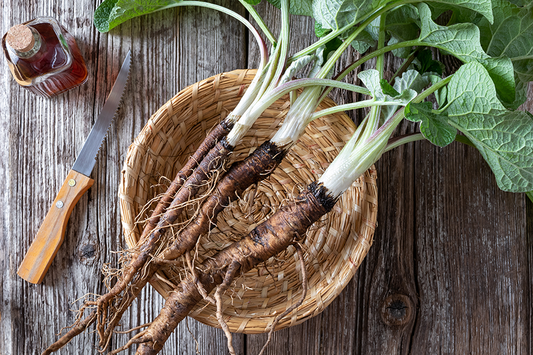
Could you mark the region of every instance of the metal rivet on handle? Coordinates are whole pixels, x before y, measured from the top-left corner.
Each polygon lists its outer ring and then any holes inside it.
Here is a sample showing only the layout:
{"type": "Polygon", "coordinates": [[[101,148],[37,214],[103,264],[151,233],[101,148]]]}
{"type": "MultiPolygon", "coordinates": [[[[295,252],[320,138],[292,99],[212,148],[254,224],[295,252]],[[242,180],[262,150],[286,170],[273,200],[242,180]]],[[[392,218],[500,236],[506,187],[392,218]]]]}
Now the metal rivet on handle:
{"type": "Polygon", "coordinates": [[[64,204],[62,201],[58,201],[56,204],[56,205],[57,208],[61,208],[65,205],[64,204]]]}
{"type": "Polygon", "coordinates": [[[76,185],[76,181],[73,179],[71,179],[68,181],[68,185],[72,187],[76,185]]]}

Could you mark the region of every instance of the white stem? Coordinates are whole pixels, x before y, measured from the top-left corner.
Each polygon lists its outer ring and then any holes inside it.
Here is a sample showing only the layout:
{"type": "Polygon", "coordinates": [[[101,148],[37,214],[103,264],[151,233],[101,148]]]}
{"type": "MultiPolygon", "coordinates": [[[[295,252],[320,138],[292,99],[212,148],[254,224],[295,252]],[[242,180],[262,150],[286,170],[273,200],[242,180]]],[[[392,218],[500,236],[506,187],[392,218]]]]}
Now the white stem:
{"type": "Polygon", "coordinates": [[[362,130],[367,130],[360,127],[343,149],[326,170],[319,180],[328,190],[334,198],[338,198],[345,190],[380,158],[386,147],[389,136],[384,134],[368,140],[363,139],[362,130]]]}
{"type": "Polygon", "coordinates": [[[277,86],[282,74],[285,69],[285,65],[287,58],[289,49],[290,39],[290,33],[289,28],[290,24],[289,7],[289,0],[281,0],[281,28],[280,37],[277,45],[280,49],[279,61],[276,70],[275,74],[270,84],[268,92],[272,90],[277,86]]]}
{"type": "Polygon", "coordinates": [[[393,101],[389,102],[381,101],[376,101],[373,99],[368,100],[360,101],[359,102],[341,105],[334,106],[330,108],[320,110],[312,115],[312,120],[328,115],[343,111],[353,110],[363,108],[377,106],[398,106],[400,103],[393,101]]]}
{"type": "Polygon", "coordinates": [[[259,47],[261,59],[258,69],[258,73],[254,78],[239,103],[231,113],[227,116],[227,121],[233,123],[237,121],[254,100],[259,92],[258,88],[264,80],[264,72],[263,72],[268,60],[268,55],[266,45],[258,32],[252,24],[246,19],[237,13],[222,6],[200,1],[182,1],[182,2],[169,5],[162,8],[160,10],[176,7],[185,6],[195,6],[213,9],[224,13],[236,19],[246,26],[253,35],[259,47]]]}
{"type": "Polygon", "coordinates": [[[411,134],[411,135],[400,138],[388,143],[386,148],[385,151],[386,152],[393,149],[398,147],[404,144],[421,140],[423,140],[426,138],[421,134],[423,133],[414,133],[416,134],[411,134]]]}
{"type": "MultiPolygon", "coordinates": [[[[402,108],[392,117],[385,122],[379,129],[372,133],[368,139],[366,133],[360,134],[361,125],[353,136],[343,149],[326,170],[319,180],[329,191],[335,199],[338,197],[360,176],[378,160],[387,149],[387,144],[392,134],[398,125],[405,117],[404,108],[402,108]]],[[[441,88],[451,80],[451,75],[449,77],[430,87],[413,99],[412,102],[420,102],[433,92],[441,88]]],[[[372,117],[368,122],[368,115],[364,122],[373,127],[372,117]]],[[[364,127],[364,132],[372,130],[372,127],[364,127]]]]}
{"type": "Polygon", "coordinates": [[[243,96],[237,105],[229,115],[227,121],[233,123],[237,122],[244,113],[252,104],[257,98],[259,92],[264,81],[267,70],[260,67],[252,82],[250,84],[248,88],[245,92],[243,96]]]}
{"type": "Polygon", "coordinates": [[[249,4],[244,0],[239,0],[242,5],[247,9],[250,14],[255,20],[267,38],[271,43],[273,45],[277,42],[273,35],[255,9],[249,4]]]}
{"type": "Polygon", "coordinates": [[[313,113],[316,109],[317,105],[317,100],[321,93],[322,89],[321,87],[310,87],[302,93],[291,107],[282,125],[270,141],[280,147],[290,146],[299,139],[304,132],[307,125],[312,121],[313,113]]]}
{"type": "MultiPolygon", "coordinates": [[[[263,112],[265,110],[277,100],[284,95],[299,88],[314,86],[325,86],[330,85],[337,87],[362,93],[365,93],[369,90],[354,85],[327,79],[299,79],[288,82],[273,90],[267,93],[259,93],[255,100],[235,124],[234,128],[230,131],[226,138],[227,142],[234,147],[242,138],[247,132],[250,127],[254,124],[256,120],[263,112]]],[[[268,73],[266,77],[270,77],[268,73]]]]}

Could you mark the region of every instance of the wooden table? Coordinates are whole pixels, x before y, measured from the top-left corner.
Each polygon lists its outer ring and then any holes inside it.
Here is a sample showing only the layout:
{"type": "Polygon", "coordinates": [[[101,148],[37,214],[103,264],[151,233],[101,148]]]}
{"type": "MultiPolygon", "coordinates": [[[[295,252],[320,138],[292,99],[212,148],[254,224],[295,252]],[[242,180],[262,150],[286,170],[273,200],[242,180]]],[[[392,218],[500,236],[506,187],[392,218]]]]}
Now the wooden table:
{"type": "MultiPolygon", "coordinates": [[[[115,251],[124,248],[117,194],[121,168],[127,149],[152,113],[182,88],[216,73],[257,66],[257,48],[241,24],[222,14],[195,8],[170,10],[132,20],[105,35],[97,32],[92,24],[95,1],[5,0],[0,3],[0,28],[3,35],[10,26],[42,15],[55,17],[75,36],[88,65],[89,79],[83,86],[51,100],[37,97],[17,87],[4,62],[0,71],[0,171],[2,211],[0,221],[3,236],[0,240],[0,355],[38,354],[56,338],[56,333],[74,321],[75,300],[89,293],[102,294],[102,263],[116,263],[115,251]],[[17,277],[16,270],[91,128],[129,48],[133,59],[131,79],[121,108],[98,155],[92,176],[96,182],[74,209],[64,243],[42,284],[32,285],[17,277]]],[[[533,266],[533,208],[524,195],[500,192],[486,163],[475,149],[456,143],[442,150],[426,142],[417,142],[385,154],[377,165],[379,180],[379,223],[372,249],[351,283],[322,314],[296,327],[276,333],[267,354],[531,354],[533,350],[532,316],[533,266]]],[[[201,354],[227,354],[223,332],[192,320],[180,325],[167,344],[163,354],[195,354],[196,340],[201,354]]],[[[123,320],[124,329],[150,321],[159,311],[163,299],[149,287],[123,320]]],[[[292,52],[313,41],[313,23],[309,19],[294,17],[292,52]]],[[[96,334],[88,331],[72,341],[61,354],[96,354],[96,334]]],[[[234,342],[239,354],[256,354],[266,339],[265,335],[236,335],[234,342]]],[[[259,11],[273,28],[279,21],[279,13],[262,4],[259,11]]],[[[333,97],[339,104],[355,100],[354,95],[337,92],[333,97]]],[[[245,13],[236,1],[220,1],[241,13],[245,13]]],[[[111,348],[123,345],[128,336],[116,336],[111,348]]],[[[415,126],[407,122],[400,127],[402,133],[416,130],[415,126]]],[[[533,111],[533,94],[525,106],[533,111]]],[[[356,55],[349,51],[344,64],[356,55]]]]}

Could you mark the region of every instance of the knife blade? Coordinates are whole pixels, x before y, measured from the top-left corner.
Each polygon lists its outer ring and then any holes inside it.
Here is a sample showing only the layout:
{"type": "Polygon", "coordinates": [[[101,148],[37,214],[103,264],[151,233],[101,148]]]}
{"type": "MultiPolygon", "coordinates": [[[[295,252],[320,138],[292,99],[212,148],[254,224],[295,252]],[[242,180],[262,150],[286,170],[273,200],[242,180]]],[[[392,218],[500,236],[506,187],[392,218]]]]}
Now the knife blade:
{"type": "Polygon", "coordinates": [[[64,182],[24,258],[17,272],[20,277],[32,283],[38,284],[42,281],[63,241],[67,222],[74,207],[81,197],[93,184],[94,180],[89,177],[96,162],[96,157],[118,108],[128,80],[131,63],[131,54],[128,52],[111,91],[100,113],[73,166],[64,182]]]}

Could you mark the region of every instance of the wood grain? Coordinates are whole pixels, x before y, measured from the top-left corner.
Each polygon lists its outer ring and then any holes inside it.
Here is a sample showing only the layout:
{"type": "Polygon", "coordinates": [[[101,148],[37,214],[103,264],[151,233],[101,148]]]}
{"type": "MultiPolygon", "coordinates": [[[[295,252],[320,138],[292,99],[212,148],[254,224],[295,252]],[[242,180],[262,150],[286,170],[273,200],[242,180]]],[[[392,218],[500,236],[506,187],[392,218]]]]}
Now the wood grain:
{"type": "MultiPolygon", "coordinates": [[[[75,37],[88,66],[89,80],[82,86],[52,100],[34,96],[18,87],[4,64],[0,74],[0,179],[3,183],[0,198],[3,207],[0,217],[0,300],[0,355],[38,354],[54,340],[62,327],[72,324],[79,302],[71,303],[85,295],[103,293],[101,270],[103,263],[117,264],[117,252],[124,248],[117,195],[121,168],[127,148],[152,113],[185,86],[220,72],[257,66],[257,46],[239,23],[222,14],[196,8],[170,10],[130,20],[107,34],[99,34],[92,25],[92,15],[97,4],[93,1],[7,0],[0,2],[0,29],[3,35],[11,25],[44,15],[57,18],[75,37]],[[18,277],[15,272],[90,131],[128,50],[132,50],[132,76],[121,108],[98,155],[92,177],[96,184],[78,201],[67,226],[64,242],[41,285],[30,284],[18,277]]],[[[276,333],[267,354],[429,354],[436,353],[477,354],[529,354],[533,352],[532,312],[533,276],[533,208],[523,195],[500,192],[486,164],[475,150],[455,143],[444,150],[422,141],[386,153],[377,165],[379,180],[379,223],[372,249],[352,282],[323,313],[303,324],[276,333]]],[[[169,340],[163,354],[195,354],[197,347],[201,354],[227,354],[223,332],[189,319],[188,324],[181,324],[169,340]]],[[[123,330],[151,321],[159,311],[164,301],[149,287],[123,320],[123,330]]],[[[312,20],[293,16],[292,54],[314,40],[312,20]]],[[[85,332],[70,343],[60,354],[94,354],[97,341],[94,332],[85,332]]],[[[265,341],[265,335],[236,335],[234,342],[238,354],[256,354],[265,341]]],[[[258,9],[272,29],[279,23],[279,14],[269,5],[261,4],[258,9]]],[[[333,91],[338,104],[358,100],[357,95],[333,91]]],[[[245,14],[236,1],[219,0],[223,4],[245,14]]],[[[113,340],[112,347],[124,345],[129,335],[122,335],[113,340]]],[[[354,60],[357,54],[349,50],[339,67],[354,60]]],[[[405,122],[399,131],[412,132],[418,128],[405,122]]],[[[533,94],[524,107],[533,111],[533,94]]],[[[351,112],[353,119],[360,120],[361,112],[351,112]]],[[[398,63],[387,62],[390,73],[398,63]]],[[[346,80],[356,82],[354,73],[346,80]]]]}

